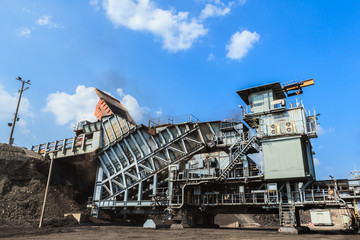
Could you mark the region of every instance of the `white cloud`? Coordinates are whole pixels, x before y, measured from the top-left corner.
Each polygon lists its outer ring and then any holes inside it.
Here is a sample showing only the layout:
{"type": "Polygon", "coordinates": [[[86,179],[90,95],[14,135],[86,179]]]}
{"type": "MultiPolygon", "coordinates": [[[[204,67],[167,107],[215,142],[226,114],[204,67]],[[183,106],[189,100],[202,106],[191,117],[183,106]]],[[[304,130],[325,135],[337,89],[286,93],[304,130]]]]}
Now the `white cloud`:
{"type": "Polygon", "coordinates": [[[335,129],[330,127],[331,128],[326,129],[322,127],[320,126],[322,125],[317,125],[317,132],[319,136],[326,135],[326,134],[334,132],[335,129]]]}
{"type": "Polygon", "coordinates": [[[320,166],[321,163],[318,158],[313,158],[314,164],[316,166],[320,166]]]}
{"type": "Polygon", "coordinates": [[[27,13],[31,13],[31,10],[28,8],[23,7],[22,10],[23,12],[27,13]]]}
{"type": "Polygon", "coordinates": [[[145,119],[151,115],[151,110],[147,107],[141,107],[138,102],[136,98],[128,94],[124,94],[123,90],[120,88],[118,88],[117,91],[121,98],[120,101],[123,105],[128,111],[135,121],[136,122],[138,123],[142,121],[146,121],[150,119],[145,119]]]}
{"type": "Polygon", "coordinates": [[[50,18],[52,17],[48,16],[43,16],[41,17],[35,22],[39,25],[48,25],[50,22],[50,18]]]}
{"type": "Polygon", "coordinates": [[[239,0],[229,1],[226,6],[221,0],[207,0],[212,3],[207,3],[198,17],[190,18],[188,11],[176,11],[173,7],[168,10],[160,9],[150,0],[90,0],[89,3],[97,10],[99,9],[102,1],[102,6],[105,11],[107,18],[117,27],[125,27],[137,31],[149,32],[161,40],[163,48],[173,52],[184,50],[191,48],[196,41],[207,34],[208,30],[203,23],[204,20],[210,17],[224,16],[230,13],[233,7],[245,4],[246,0],[239,0]]]}
{"type": "MultiPolygon", "coordinates": [[[[51,16],[47,15],[45,15],[41,17],[35,22],[36,25],[31,27],[31,28],[26,27],[22,27],[17,30],[17,34],[20,38],[21,37],[29,38],[32,31],[35,31],[40,25],[40,27],[45,26],[51,29],[52,28],[63,28],[63,26],[61,24],[52,22],[51,20],[51,16]]],[[[24,8],[23,11],[25,11],[24,8]]]]}
{"type": "Polygon", "coordinates": [[[254,32],[250,32],[247,30],[243,30],[241,33],[237,32],[231,36],[230,44],[226,45],[226,50],[227,48],[228,52],[226,56],[231,59],[239,60],[243,58],[253,46],[253,44],[259,41],[260,36],[258,33],[254,32]]]}
{"type": "MultiPolygon", "coordinates": [[[[94,114],[97,103],[99,99],[93,87],[86,87],[80,84],[76,89],[75,93],[73,95],[63,92],[57,92],[48,95],[47,100],[46,107],[41,111],[54,113],[55,117],[56,123],[60,125],[70,124],[69,126],[73,127],[75,123],[85,120],[92,121],[98,121],[94,115],[94,114]]],[[[124,94],[123,90],[118,87],[117,92],[120,96],[120,101],[136,122],[140,123],[142,121],[147,122],[154,114],[162,113],[161,109],[155,113],[154,113],[147,107],[140,106],[136,98],[128,94],[124,94]]],[[[110,93],[106,92],[107,94],[111,95],[110,93]]]]}
{"type": "MultiPolygon", "coordinates": [[[[1,84],[0,86],[0,121],[3,122],[12,123],[16,109],[17,103],[18,101],[19,93],[10,94],[6,91],[5,90],[1,84]]],[[[30,110],[30,103],[28,99],[23,95],[21,99],[21,101],[18,113],[19,121],[15,125],[20,127],[21,132],[26,133],[28,133],[26,119],[34,117],[33,113],[30,110]]]]}
{"type": "MultiPolygon", "coordinates": [[[[248,1],[246,0],[236,0],[234,1],[230,1],[229,4],[231,6],[236,4],[239,5],[243,5],[248,1]]],[[[212,2],[216,4],[219,4],[224,5],[222,1],[220,0],[208,0],[208,2],[212,2]]]]}
{"type": "Polygon", "coordinates": [[[231,9],[236,6],[241,6],[245,4],[246,2],[246,0],[229,1],[227,4],[227,6],[220,0],[210,0],[208,1],[214,4],[206,4],[204,9],[201,12],[199,18],[200,19],[202,20],[211,17],[220,16],[224,16],[230,13],[231,9]]]}
{"type": "Polygon", "coordinates": [[[176,12],[173,10],[165,10],[158,8],[149,0],[140,0],[136,1],[132,0],[124,0],[120,1],[114,0],[103,0],[103,6],[109,19],[116,27],[123,26],[133,30],[149,32],[156,36],[161,38],[163,44],[163,48],[174,52],[189,49],[197,39],[207,34],[208,30],[196,18],[188,19],[188,12],[176,12]]]}
{"type": "Polygon", "coordinates": [[[317,127],[317,133],[320,135],[324,135],[326,131],[324,130],[326,129],[322,128],[319,124],[317,127]]]}
{"type": "Polygon", "coordinates": [[[51,16],[45,15],[41,17],[36,21],[36,23],[37,25],[42,26],[48,26],[50,28],[62,28],[63,26],[61,24],[55,23],[51,21],[51,16]]]}
{"type": "Polygon", "coordinates": [[[205,8],[201,11],[199,19],[205,19],[210,17],[219,16],[223,16],[228,14],[229,12],[230,14],[230,7],[219,7],[212,4],[206,4],[205,8]]]}
{"type": "Polygon", "coordinates": [[[100,0],[90,0],[89,4],[93,6],[95,9],[95,10],[99,10],[100,8],[100,0]]]}
{"type": "Polygon", "coordinates": [[[212,61],[216,59],[216,58],[213,53],[210,53],[207,59],[207,61],[212,61]]]}
{"type": "Polygon", "coordinates": [[[30,132],[27,127],[27,121],[26,121],[22,118],[20,118],[18,122],[17,121],[16,126],[19,126],[20,127],[20,131],[25,134],[29,134],[30,132]]]}
{"type": "Polygon", "coordinates": [[[46,107],[42,110],[45,112],[50,112],[55,115],[56,123],[60,125],[70,124],[71,127],[77,122],[84,120],[93,121],[97,120],[94,113],[97,103],[99,99],[93,87],[86,87],[80,84],[76,89],[75,94],[70,95],[70,94],[63,92],[59,92],[53,93],[48,95],[47,100],[46,107]]]}
{"type": "Polygon", "coordinates": [[[17,34],[18,36],[27,38],[30,37],[31,31],[32,30],[26,27],[21,27],[21,28],[17,30],[17,34]]]}
{"type": "Polygon", "coordinates": [[[161,116],[163,114],[161,106],[157,112],[156,110],[156,115],[159,116],[161,116]]]}

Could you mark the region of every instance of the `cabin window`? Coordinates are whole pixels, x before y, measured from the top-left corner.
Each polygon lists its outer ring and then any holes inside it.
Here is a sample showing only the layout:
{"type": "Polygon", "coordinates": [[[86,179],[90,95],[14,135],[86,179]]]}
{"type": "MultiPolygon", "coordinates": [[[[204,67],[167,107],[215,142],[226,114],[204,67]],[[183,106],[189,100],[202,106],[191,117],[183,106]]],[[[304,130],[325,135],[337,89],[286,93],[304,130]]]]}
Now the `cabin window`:
{"type": "Polygon", "coordinates": [[[262,95],[257,95],[250,97],[250,104],[251,108],[256,107],[261,107],[263,105],[264,99],[263,95],[261,94],[262,95]]]}

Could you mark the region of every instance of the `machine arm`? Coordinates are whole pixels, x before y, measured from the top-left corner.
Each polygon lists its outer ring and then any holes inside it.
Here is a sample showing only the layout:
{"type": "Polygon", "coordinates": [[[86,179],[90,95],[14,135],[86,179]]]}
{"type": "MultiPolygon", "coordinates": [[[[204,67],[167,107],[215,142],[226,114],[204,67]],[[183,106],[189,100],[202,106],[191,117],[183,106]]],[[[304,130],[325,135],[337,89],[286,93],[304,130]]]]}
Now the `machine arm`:
{"type": "Polygon", "coordinates": [[[303,93],[302,88],[314,85],[314,81],[313,79],[310,79],[306,80],[298,82],[287,84],[282,86],[283,91],[287,94],[288,97],[301,94],[303,93]],[[293,91],[295,92],[292,92],[293,91]]]}

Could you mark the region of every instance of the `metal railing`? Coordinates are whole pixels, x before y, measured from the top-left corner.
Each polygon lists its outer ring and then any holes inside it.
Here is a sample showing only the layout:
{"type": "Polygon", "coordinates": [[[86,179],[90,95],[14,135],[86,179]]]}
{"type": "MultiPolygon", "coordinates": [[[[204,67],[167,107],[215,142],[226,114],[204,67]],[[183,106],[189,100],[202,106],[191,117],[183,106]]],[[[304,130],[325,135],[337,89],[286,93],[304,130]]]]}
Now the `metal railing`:
{"type": "MultiPolygon", "coordinates": [[[[268,111],[283,109],[291,109],[300,107],[304,107],[302,100],[299,98],[294,98],[292,99],[286,99],[285,101],[285,105],[277,104],[272,105],[268,111]]],[[[251,112],[251,108],[248,104],[247,106],[241,106],[242,110],[242,114],[244,118],[244,116],[252,115],[255,114],[251,112]]]]}
{"type": "Polygon", "coordinates": [[[292,194],[293,199],[295,203],[340,203],[341,201],[339,197],[332,191],[332,192],[327,191],[323,189],[318,190],[314,189],[310,189],[312,190],[298,191],[293,191],[292,194]]]}
{"type": "Polygon", "coordinates": [[[184,123],[189,123],[187,122],[196,123],[200,121],[200,120],[191,114],[187,114],[187,115],[176,116],[174,117],[170,116],[170,115],[154,119],[149,120],[149,126],[150,128],[153,127],[165,125],[170,125],[184,123]]]}
{"type": "Polygon", "coordinates": [[[190,171],[194,171],[191,169],[186,169],[185,172],[186,178],[184,179],[189,180],[196,180],[200,179],[203,180],[210,179],[214,179],[219,176],[218,175],[215,171],[211,171],[211,173],[210,174],[210,170],[208,174],[204,173],[195,173],[190,171]]]}
{"type": "Polygon", "coordinates": [[[202,196],[198,195],[194,195],[193,198],[193,204],[196,205],[238,205],[245,204],[243,205],[250,204],[258,205],[271,204],[278,204],[278,202],[274,202],[274,200],[270,201],[268,197],[267,192],[260,192],[256,193],[231,193],[227,194],[211,193],[206,193],[202,196]]]}
{"type": "Polygon", "coordinates": [[[308,120],[305,124],[303,120],[293,121],[285,121],[274,123],[264,123],[260,124],[258,132],[259,136],[274,136],[281,135],[302,134],[318,135],[317,134],[316,120],[310,119],[308,117],[308,120]]]}
{"type": "Polygon", "coordinates": [[[266,190],[254,190],[253,192],[249,193],[238,192],[238,191],[227,193],[211,192],[207,192],[203,194],[192,194],[191,198],[183,197],[181,192],[173,192],[170,203],[170,205],[180,205],[184,204],[183,201],[185,201],[189,204],[200,206],[232,205],[257,205],[278,207],[282,204],[293,204],[293,206],[307,204],[329,204],[331,205],[342,204],[342,200],[325,190],[319,190],[311,189],[313,190],[297,191],[291,191],[292,200],[287,199],[287,194],[276,193],[272,193],[266,190]]]}
{"type": "Polygon", "coordinates": [[[81,149],[84,150],[86,146],[91,146],[93,142],[92,135],[92,134],[86,135],[88,134],[82,134],[77,137],[69,138],[68,138],[61,140],[46,143],[37,145],[31,147],[31,150],[40,154],[45,154],[49,152],[61,152],[65,154],[67,150],[71,150],[73,152],[77,150],[77,149],[81,149]]]}
{"type": "MultiPolygon", "coordinates": [[[[256,190],[251,193],[234,192],[230,193],[207,192],[202,195],[196,194],[192,195],[191,199],[191,203],[194,205],[239,205],[268,205],[291,204],[286,197],[287,196],[280,193],[276,194],[270,193],[266,190],[256,190]]],[[[314,190],[298,191],[294,191],[291,193],[292,197],[292,203],[296,205],[299,204],[341,204],[341,199],[337,197],[329,195],[328,191],[322,190],[314,190]]],[[[172,194],[172,199],[171,204],[182,204],[182,193],[172,194]]]]}
{"type": "Polygon", "coordinates": [[[236,119],[224,119],[224,120],[220,122],[220,129],[224,129],[235,128],[238,124],[239,126],[240,122],[235,120],[236,119]]]}

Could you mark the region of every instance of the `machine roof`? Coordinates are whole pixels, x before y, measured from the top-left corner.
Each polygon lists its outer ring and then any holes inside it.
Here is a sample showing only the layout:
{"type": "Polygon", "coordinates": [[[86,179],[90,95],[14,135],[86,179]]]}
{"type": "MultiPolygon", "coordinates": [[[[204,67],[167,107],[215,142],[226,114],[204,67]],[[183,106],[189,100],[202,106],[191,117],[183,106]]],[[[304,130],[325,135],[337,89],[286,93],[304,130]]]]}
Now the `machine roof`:
{"type": "Polygon", "coordinates": [[[242,90],[238,90],[237,93],[246,104],[249,105],[249,101],[248,98],[250,94],[263,91],[272,89],[273,91],[274,96],[273,96],[275,100],[278,99],[282,99],[286,98],[285,93],[284,93],[280,83],[279,82],[275,82],[273,83],[267,84],[250,88],[242,90]]]}

